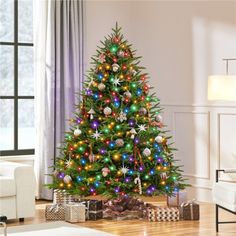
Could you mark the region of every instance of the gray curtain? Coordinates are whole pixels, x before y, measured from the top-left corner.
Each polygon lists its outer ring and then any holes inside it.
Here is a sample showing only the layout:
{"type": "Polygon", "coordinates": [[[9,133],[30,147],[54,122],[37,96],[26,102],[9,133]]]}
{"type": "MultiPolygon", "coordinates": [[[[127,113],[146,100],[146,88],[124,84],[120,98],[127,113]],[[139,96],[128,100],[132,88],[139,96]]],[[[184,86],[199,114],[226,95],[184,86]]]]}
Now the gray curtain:
{"type": "Polygon", "coordinates": [[[78,94],[75,94],[81,91],[84,71],[83,44],[83,0],[55,0],[41,1],[39,0],[35,6],[35,19],[39,21],[35,28],[35,57],[36,99],[36,129],[37,135],[35,154],[35,169],[38,187],[37,192],[37,197],[41,199],[52,199],[52,191],[42,186],[51,182],[51,178],[46,175],[52,173],[53,169],[48,167],[53,165],[55,159],[59,154],[59,148],[64,138],[64,132],[68,129],[69,119],[73,117],[73,113],[75,110],[74,104],[78,103],[78,94]]]}

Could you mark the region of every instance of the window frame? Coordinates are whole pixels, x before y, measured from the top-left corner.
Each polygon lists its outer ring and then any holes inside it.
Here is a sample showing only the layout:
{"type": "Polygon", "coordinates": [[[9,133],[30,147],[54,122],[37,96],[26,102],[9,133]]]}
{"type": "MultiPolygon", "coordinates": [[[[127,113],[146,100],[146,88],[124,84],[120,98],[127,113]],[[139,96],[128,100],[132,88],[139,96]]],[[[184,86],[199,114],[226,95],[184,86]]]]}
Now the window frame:
{"type": "Polygon", "coordinates": [[[14,37],[13,42],[6,42],[0,41],[0,45],[7,46],[13,46],[14,48],[14,67],[13,65],[14,73],[14,95],[12,96],[0,96],[0,99],[12,99],[14,102],[14,149],[10,150],[0,150],[0,156],[27,155],[34,154],[36,150],[32,149],[18,149],[18,101],[21,99],[30,99],[34,100],[34,96],[19,96],[18,93],[18,54],[19,46],[26,46],[33,47],[33,43],[26,43],[18,42],[18,1],[20,0],[14,0],[14,6],[13,10],[14,18],[14,37]]]}

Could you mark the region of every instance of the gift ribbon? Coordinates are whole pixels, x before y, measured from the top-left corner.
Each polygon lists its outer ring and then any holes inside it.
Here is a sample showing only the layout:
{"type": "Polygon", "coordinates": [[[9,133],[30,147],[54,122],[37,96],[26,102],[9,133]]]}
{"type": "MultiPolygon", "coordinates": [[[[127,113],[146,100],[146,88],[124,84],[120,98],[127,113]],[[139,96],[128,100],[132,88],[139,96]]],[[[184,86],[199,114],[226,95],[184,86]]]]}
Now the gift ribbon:
{"type": "Polygon", "coordinates": [[[56,214],[59,210],[59,205],[61,204],[53,204],[49,209],[50,212],[54,211],[56,214]]]}
{"type": "Polygon", "coordinates": [[[193,210],[193,205],[196,204],[196,200],[194,199],[190,200],[188,202],[184,203],[182,203],[180,207],[181,207],[181,212],[183,216],[183,208],[186,206],[190,205],[190,213],[191,219],[192,221],[194,217],[193,210]]]}

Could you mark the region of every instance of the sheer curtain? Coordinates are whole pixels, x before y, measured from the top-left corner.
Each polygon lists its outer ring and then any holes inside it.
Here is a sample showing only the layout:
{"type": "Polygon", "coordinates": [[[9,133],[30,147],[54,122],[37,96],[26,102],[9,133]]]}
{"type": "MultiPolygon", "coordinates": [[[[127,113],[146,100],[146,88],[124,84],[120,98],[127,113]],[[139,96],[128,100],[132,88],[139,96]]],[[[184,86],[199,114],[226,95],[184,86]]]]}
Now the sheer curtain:
{"type": "Polygon", "coordinates": [[[47,174],[52,173],[53,169],[48,167],[53,165],[56,156],[58,156],[58,148],[63,140],[65,131],[68,125],[68,119],[73,117],[74,105],[77,101],[78,97],[76,93],[82,90],[83,68],[83,0],[34,0],[34,6],[35,32],[34,37],[35,59],[35,73],[36,95],[35,94],[36,132],[35,163],[34,163],[37,182],[37,198],[44,199],[52,199],[52,191],[42,186],[51,182],[51,178],[47,174]]]}

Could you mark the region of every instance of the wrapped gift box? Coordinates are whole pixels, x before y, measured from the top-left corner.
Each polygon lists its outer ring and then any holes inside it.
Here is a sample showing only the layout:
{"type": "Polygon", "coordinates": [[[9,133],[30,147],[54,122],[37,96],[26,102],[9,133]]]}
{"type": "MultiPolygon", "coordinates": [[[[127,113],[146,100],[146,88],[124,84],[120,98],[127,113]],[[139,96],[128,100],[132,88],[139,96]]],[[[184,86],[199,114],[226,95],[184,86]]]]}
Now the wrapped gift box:
{"type": "Polygon", "coordinates": [[[103,217],[103,203],[102,201],[94,200],[87,200],[86,199],[85,204],[87,208],[86,219],[92,220],[96,220],[104,218],[103,217]]]}
{"type": "Polygon", "coordinates": [[[167,203],[168,207],[178,207],[183,203],[187,201],[187,193],[185,191],[182,191],[174,193],[174,195],[172,196],[168,196],[167,199],[167,203]]]}
{"type": "Polygon", "coordinates": [[[64,205],[68,204],[72,202],[74,202],[74,200],[72,196],[73,195],[71,195],[67,193],[66,192],[65,190],[55,189],[53,192],[53,204],[57,204],[64,205]]]}
{"type": "Polygon", "coordinates": [[[166,207],[158,207],[154,208],[150,208],[147,210],[148,216],[148,220],[151,221],[178,221],[179,219],[179,210],[180,209],[171,207],[172,208],[166,207]]]}
{"type": "Polygon", "coordinates": [[[52,205],[47,205],[45,210],[45,214],[46,220],[65,220],[65,206],[63,205],[58,204],[54,204],[52,205]]]}
{"type": "Polygon", "coordinates": [[[200,213],[199,204],[195,203],[197,202],[192,201],[192,202],[183,203],[180,208],[181,218],[184,220],[199,220],[200,216],[200,213]]]}
{"type": "Polygon", "coordinates": [[[72,223],[81,222],[85,222],[85,218],[86,214],[85,208],[86,208],[84,204],[76,203],[69,203],[71,204],[67,204],[65,208],[65,220],[68,222],[72,223]]]}

